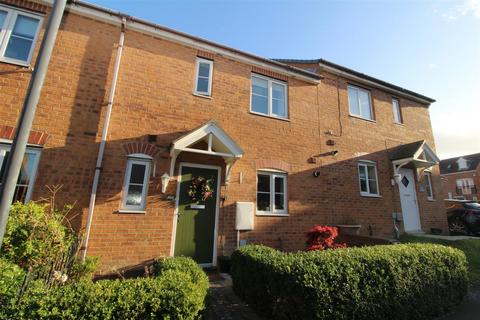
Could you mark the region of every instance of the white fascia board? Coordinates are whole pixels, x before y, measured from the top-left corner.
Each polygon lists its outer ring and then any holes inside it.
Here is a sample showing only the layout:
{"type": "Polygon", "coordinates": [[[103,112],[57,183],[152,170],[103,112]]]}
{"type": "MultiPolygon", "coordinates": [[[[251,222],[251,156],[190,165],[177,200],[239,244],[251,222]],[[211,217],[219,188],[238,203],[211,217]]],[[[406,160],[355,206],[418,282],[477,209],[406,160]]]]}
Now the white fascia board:
{"type": "MultiPolygon", "coordinates": [[[[213,52],[217,54],[246,64],[255,66],[273,71],[283,75],[295,78],[311,84],[319,84],[321,81],[282,68],[278,66],[272,65],[226,49],[217,47],[206,43],[177,34],[135,21],[129,21],[127,18],[126,29],[132,30],[183,45],[196,49],[213,52]]],[[[114,25],[121,26],[121,17],[113,13],[111,14],[79,5],[74,2],[67,5],[66,10],[87,17],[109,23],[114,25]]],[[[36,2],[46,4],[52,6],[53,0],[33,0],[36,2]]]]}
{"type": "Polygon", "coordinates": [[[417,102],[424,104],[430,105],[432,103],[426,100],[416,97],[404,92],[396,90],[391,88],[363,78],[359,77],[338,69],[319,63],[319,66],[325,70],[334,74],[347,78],[366,85],[384,90],[389,92],[394,93],[400,96],[406,97],[417,102]]]}

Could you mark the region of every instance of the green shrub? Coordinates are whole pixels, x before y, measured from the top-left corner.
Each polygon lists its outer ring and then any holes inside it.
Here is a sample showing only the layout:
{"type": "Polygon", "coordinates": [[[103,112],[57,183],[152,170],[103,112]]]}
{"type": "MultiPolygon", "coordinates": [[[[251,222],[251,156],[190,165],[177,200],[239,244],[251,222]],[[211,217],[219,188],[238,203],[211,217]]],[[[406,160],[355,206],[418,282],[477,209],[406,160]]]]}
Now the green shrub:
{"type": "Polygon", "coordinates": [[[177,257],[163,261],[161,272],[153,277],[122,280],[102,280],[95,282],[88,280],[78,281],[68,285],[50,290],[46,293],[28,292],[19,303],[16,310],[15,319],[57,319],[61,320],[74,319],[161,319],[196,319],[203,308],[208,288],[208,280],[204,272],[191,259],[183,258],[176,262],[177,257]],[[178,270],[182,266],[191,266],[191,270],[178,270]],[[194,281],[192,275],[198,273],[198,279],[194,281]]]}
{"type": "Polygon", "coordinates": [[[11,208],[3,244],[0,253],[2,257],[20,266],[26,270],[30,268],[36,268],[48,265],[51,259],[67,251],[74,240],[74,235],[72,231],[63,224],[64,217],[68,208],[62,211],[53,210],[50,206],[38,204],[31,202],[24,204],[17,202],[11,208]]]}
{"type": "Polygon", "coordinates": [[[284,254],[273,249],[261,246],[245,246],[232,254],[231,271],[235,292],[260,313],[274,319],[408,319],[430,319],[449,311],[461,301],[466,293],[468,280],[466,259],[464,254],[458,250],[444,246],[415,244],[411,245],[394,245],[284,254]]]}
{"type": "Polygon", "coordinates": [[[23,282],[25,277],[25,271],[18,266],[6,260],[7,259],[0,258],[0,306],[6,306],[10,304],[14,304],[18,293],[21,288],[23,282]]]}

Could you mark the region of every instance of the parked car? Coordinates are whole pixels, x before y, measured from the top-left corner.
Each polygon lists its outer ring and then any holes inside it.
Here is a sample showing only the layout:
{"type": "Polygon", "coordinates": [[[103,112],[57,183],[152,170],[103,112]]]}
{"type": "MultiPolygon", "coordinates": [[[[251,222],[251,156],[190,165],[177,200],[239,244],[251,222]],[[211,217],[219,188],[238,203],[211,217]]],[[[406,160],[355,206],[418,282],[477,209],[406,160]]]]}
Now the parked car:
{"type": "Polygon", "coordinates": [[[447,200],[447,213],[450,235],[480,235],[480,204],[475,201],[457,200],[447,200]]]}

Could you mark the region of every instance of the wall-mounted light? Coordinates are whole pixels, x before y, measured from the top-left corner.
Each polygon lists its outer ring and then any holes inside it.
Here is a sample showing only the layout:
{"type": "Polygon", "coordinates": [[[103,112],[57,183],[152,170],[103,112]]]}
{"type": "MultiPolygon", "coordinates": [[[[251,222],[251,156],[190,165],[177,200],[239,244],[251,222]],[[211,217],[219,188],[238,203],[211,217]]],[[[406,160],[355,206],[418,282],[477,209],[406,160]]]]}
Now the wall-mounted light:
{"type": "Polygon", "coordinates": [[[402,175],[398,173],[399,174],[395,174],[394,177],[394,179],[395,183],[400,184],[402,177],[402,175]]]}
{"type": "Polygon", "coordinates": [[[161,178],[162,184],[162,190],[161,188],[162,193],[165,193],[166,191],[166,189],[170,180],[170,176],[166,173],[164,173],[161,178]]]}
{"type": "Polygon", "coordinates": [[[319,177],[320,173],[319,171],[314,171],[313,174],[314,177],[319,177]]]}

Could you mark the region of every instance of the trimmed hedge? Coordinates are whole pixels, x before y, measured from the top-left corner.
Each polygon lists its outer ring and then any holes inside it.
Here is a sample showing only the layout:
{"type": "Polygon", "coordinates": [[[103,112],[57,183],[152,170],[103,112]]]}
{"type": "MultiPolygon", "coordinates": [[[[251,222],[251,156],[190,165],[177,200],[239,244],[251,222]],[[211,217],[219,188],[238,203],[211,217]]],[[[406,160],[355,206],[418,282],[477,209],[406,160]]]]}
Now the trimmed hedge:
{"type": "Polygon", "coordinates": [[[119,280],[81,281],[45,292],[28,292],[17,305],[1,310],[0,316],[15,313],[15,319],[106,319],[196,319],[204,308],[204,303],[208,288],[208,277],[193,260],[186,258],[170,258],[158,262],[159,273],[153,277],[119,280]]]}
{"type": "Polygon", "coordinates": [[[293,253],[283,253],[267,247],[254,245],[242,247],[233,253],[231,263],[231,272],[234,291],[261,314],[272,319],[393,319],[430,319],[447,312],[457,305],[466,294],[468,281],[466,257],[460,250],[438,245],[426,244],[407,244],[293,253]]]}

